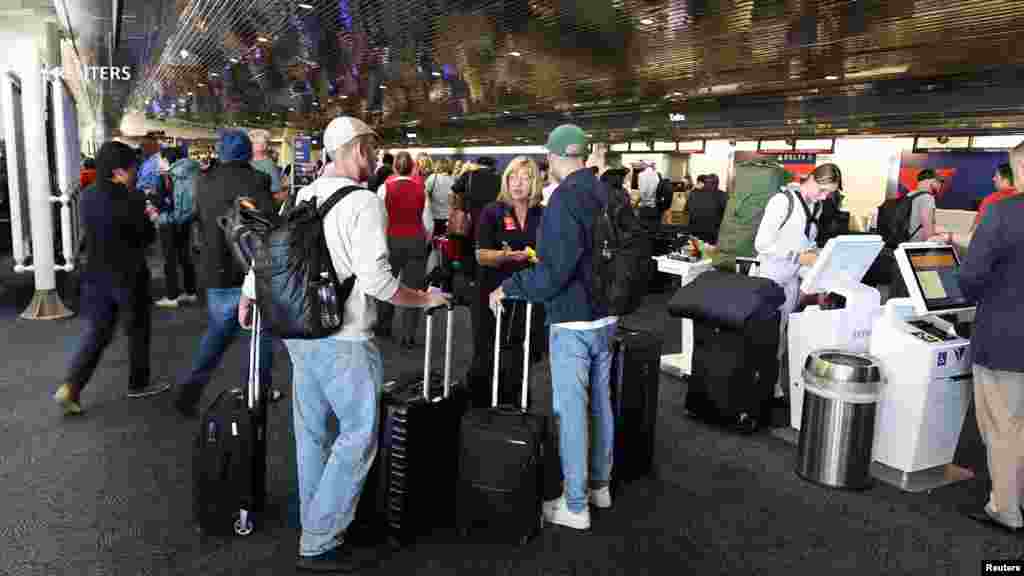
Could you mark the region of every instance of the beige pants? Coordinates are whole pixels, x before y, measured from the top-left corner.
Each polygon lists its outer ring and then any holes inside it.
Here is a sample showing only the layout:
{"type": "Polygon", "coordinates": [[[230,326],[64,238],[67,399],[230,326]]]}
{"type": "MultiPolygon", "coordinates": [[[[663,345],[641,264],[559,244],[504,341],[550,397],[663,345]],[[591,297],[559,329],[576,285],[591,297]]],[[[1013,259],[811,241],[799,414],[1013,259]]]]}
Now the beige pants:
{"type": "Polygon", "coordinates": [[[973,368],[974,388],[977,421],[981,437],[986,446],[988,463],[992,484],[992,489],[987,507],[990,512],[1005,524],[1014,527],[1021,527],[1024,523],[1020,506],[1024,498],[1024,373],[1009,372],[994,370],[975,364],[973,368]]]}

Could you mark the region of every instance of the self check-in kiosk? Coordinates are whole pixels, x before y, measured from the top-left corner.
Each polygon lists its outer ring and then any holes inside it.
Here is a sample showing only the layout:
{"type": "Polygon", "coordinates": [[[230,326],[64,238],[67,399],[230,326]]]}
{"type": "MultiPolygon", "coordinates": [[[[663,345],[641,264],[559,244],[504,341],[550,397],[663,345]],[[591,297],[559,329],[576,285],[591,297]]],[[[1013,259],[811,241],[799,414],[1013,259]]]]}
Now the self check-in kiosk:
{"type": "Polygon", "coordinates": [[[882,238],[876,235],[847,235],[830,239],[801,283],[801,292],[808,294],[830,293],[842,297],[846,302],[840,309],[823,309],[818,306],[809,306],[803,312],[790,314],[788,332],[788,359],[790,395],[790,426],[799,431],[802,414],[804,385],[802,372],[806,358],[814,351],[827,348],[866,353],[869,349],[869,340],[875,318],[881,313],[880,294],[876,288],[862,284],[861,280],[878,256],[884,245],[882,238]]]}
{"type": "Polygon", "coordinates": [[[960,291],[958,280],[960,260],[953,246],[935,243],[905,243],[894,252],[910,298],[889,300],[874,323],[869,353],[881,361],[887,379],[879,400],[873,457],[876,463],[875,476],[906,491],[918,492],[970,478],[972,473],[952,463],[971,397],[971,360],[968,340],[957,333],[958,320],[976,308],[960,291]]]}

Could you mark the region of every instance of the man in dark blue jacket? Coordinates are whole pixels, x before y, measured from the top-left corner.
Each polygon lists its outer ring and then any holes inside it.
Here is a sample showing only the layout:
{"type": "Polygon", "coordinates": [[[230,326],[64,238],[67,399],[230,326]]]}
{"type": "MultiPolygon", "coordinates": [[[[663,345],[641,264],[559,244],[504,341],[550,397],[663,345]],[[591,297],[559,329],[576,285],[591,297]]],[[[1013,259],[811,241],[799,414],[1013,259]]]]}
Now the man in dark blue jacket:
{"type": "Polygon", "coordinates": [[[128,145],[117,142],[106,142],[97,154],[97,181],[82,194],[80,209],[85,251],[89,255],[84,261],[81,284],[82,313],[86,320],[86,329],[71,360],[66,380],[53,396],[67,414],[81,414],[80,394],[94,372],[104,351],[111,341],[120,319],[131,342],[128,396],[138,398],[166,391],[171,385],[166,382],[150,383],[150,348],[151,326],[150,276],[144,249],[155,240],[155,227],[147,220],[144,195],[136,189],[137,163],[135,153],[128,145]]]}
{"type": "Polygon", "coordinates": [[[537,242],[539,263],[512,276],[490,295],[491,308],[495,309],[504,297],[543,303],[550,328],[549,346],[555,413],[560,422],[560,453],[565,486],[563,496],[544,505],[544,515],[549,522],[581,530],[591,527],[588,500],[601,509],[612,506],[609,487],[614,439],[614,424],[610,398],[611,342],[618,318],[608,315],[608,310],[596,308],[589,295],[593,274],[591,260],[593,220],[608,200],[608,190],[585,165],[587,144],[585,133],[574,125],[562,125],[551,132],[547,144],[549,168],[559,185],[552,194],[542,220],[537,242]]]}
{"type": "MultiPolygon", "coordinates": [[[[1024,526],[1021,510],[1024,477],[1019,472],[1024,469],[1024,357],[1019,348],[1024,339],[1024,313],[1021,304],[1024,290],[1024,197],[1007,198],[990,207],[974,234],[960,272],[960,286],[966,296],[978,304],[971,344],[977,424],[987,449],[992,488],[988,502],[983,511],[969,516],[984,523],[1015,531],[1024,526]]],[[[1024,143],[1010,155],[1015,168],[1024,172],[1024,143]]]]}

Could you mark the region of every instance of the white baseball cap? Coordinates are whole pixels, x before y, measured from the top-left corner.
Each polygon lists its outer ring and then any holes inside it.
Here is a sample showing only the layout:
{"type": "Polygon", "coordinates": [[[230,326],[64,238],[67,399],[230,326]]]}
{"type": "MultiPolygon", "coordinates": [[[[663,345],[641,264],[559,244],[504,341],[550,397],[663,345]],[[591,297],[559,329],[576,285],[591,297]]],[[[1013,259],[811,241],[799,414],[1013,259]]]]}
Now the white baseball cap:
{"type": "Polygon", "coordinates": [[[323,139],[324,149],[328,151],[333,155],[336,150],[350,142],[357,137],[368,134],[377,135],[367,124],[357,118],[346,116],[342,116],[334,119],[326,127],[323,139]]]}

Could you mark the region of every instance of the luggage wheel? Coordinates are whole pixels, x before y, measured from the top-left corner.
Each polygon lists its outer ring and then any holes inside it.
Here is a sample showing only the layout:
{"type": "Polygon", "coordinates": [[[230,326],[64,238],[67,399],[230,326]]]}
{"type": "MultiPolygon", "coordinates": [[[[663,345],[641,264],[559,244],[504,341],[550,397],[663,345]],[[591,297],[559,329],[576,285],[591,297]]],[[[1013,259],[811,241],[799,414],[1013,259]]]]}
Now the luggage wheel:
{"type": "Polygon", "coordinates": [[[239,516],[234,524],[234,530],[236,534],[243,537],[252,534],[254,528],[253,523],[246,510],[243,509],[239,511],[239,516]]]}

